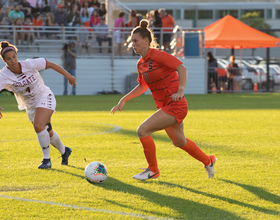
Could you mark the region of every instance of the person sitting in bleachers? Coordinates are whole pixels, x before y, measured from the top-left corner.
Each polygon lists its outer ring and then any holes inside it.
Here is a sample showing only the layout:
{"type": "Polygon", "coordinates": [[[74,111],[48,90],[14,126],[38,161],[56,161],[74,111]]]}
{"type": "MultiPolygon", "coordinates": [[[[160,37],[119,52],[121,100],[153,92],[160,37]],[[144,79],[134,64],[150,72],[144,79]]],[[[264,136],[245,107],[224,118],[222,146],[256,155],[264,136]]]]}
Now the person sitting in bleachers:
{"type": "Polygon", "coordinates": [[[42,34],[42,32],[39,32],[43,29],[39,27],[42,27],[43,25],[43,20],[41,15],[40,12],[37,12],[34,17],[32,21],[32,25],[34,26],[38,26],[36,27],[34,27],[34,31],[36,32],[36,36],[39,40],[41,38],[42,34]]]}
{"type": "Polygon", "coordinates": [[[81,20],[80,17],[80,13],[78,11],[78,5],[74,5],[73,4],[72,9],[68,14],[68,25],[74,27],[79,27],[80,25],[81,20]]]}
{"type": "Polygon", "coordinates": [[[8,0],[5,2],[6,16],[9,16],[7,15],[11,12],[10,11],[14,10],[15,5],[18,4],[16,1],[12,0],[8,0]]]}
{"type": "Polygon", "coordinates": [[[64,5],[60,4],[57,5],[57,9],[54,13],[54,15],[57,25],[62,27],[67,26],[68,26],[68,18],[66,13],[62,10],[64,7],[64,5]]]}
{"type": "Polygon", "coordinates": [[[35,38],[34,29],[28,26],[32,26],[32,22],[30,17],[27,17],[24,24],[23,25],[23,40],[27,39],[26,40],[27,45],[33,44],[35,38]],[[24,27],[27,26],[29,27],[24,27]]]}
{"type": "Polygon", "coordinates": [[[79,50],[79,55],[81,55],[82,51],[83,46],[85,49],[86,47],[87,53],[88,51],[88,56],[90,56],[91,48],[91,43],[89,41],[89,34],[87,28],[86,28],[84,23],[81,22],[80,27],[81,28],[77,29],[76,34],[77,39],[77,43],[79,50]]]}
{"type": "MultiPolygon", "coordinates": [[[[53,27],[57,27],[57,25],[56,21],[52,12],[48,12],[46,15],[45,26],[47,26],[46,30],[48,31],[52,31],[52,30],[56,31],[58,29],[56,28],[50,28],[53,27]]],[[[49,39],[51,39],[51,37],[54,33],[56,37],[57,33],[51,32],[46,32],[46,37],[49,39]]]]}
{"type": "Polygon", "coordinates": [[[16,30],[15,35],[16,45],[19,45],[19,40],[21,40],[21,44],[23,44],[24,40],[24,33],[20,30],[22,30],[22,22],[21,18],[16,18],[13,23],[13,26],[19,26],[14,29],[16,30]]]}
{"type": "Polygon", "coordinates": [[[97,10],[94,10],[90,18],[90,26],[93,27],[94,27],[100,23],[100,21],[99,17],[97,13],[97,10]]]}
{"type": "Polygon", "coordinates": [[[108,41],[108,47],[109,45],[108,52],[109,53],[113,52],[111,50],[112,42],[112,38],[108,36],[109,33],[108,26],[105,22],[105,17],[101,17],[100,19],[100,23],[95,27],[96,39],[98,42],[100,49],[99,47],[99,52],[102,53],[102,42],[104,41],[108,41]]]}
{"type": "Polygon", "coordinates": [[[14,9],[15,10],[10,11],[9,16],[8,14],[9,23],[12,24],[13,24],[16,19],[19,18],[21,21],[21,25],[24,21],[25,16],[24,13],[19,9],[21,9],[21,5],[19,4],[17,4],[14,9]]]}

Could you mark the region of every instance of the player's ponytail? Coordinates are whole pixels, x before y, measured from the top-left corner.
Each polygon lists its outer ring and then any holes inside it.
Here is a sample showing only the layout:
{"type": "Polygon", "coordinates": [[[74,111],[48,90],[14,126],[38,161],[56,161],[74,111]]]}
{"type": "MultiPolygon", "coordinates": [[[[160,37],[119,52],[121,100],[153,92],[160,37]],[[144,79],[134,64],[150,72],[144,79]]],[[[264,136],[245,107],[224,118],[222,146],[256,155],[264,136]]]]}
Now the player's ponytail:
{"type": "Polygon", "coordinates": [[[10,42],[5,41],[1,41],[0,43],[1,47],[1,51],[0,53],[3,60],[4,58],[4,54],[7,52],[12,50],[16,52],[16,54],[18,50],[17,47],[11,44],[8,43],[10,42]]]}
{"type": "Polygon", "coordinates": [[[137,33],[139,33],[142,38],[148,38],[148,39],[150,43],[150,47],[153,48],[157,48],[159,46],[156,41],[152,32],[148,27],[148,23],[149,24],[147,20],[146,19],[142,19],[139,23],[139,26],[138,26],[132,30],[132,34],[137,33]]]}

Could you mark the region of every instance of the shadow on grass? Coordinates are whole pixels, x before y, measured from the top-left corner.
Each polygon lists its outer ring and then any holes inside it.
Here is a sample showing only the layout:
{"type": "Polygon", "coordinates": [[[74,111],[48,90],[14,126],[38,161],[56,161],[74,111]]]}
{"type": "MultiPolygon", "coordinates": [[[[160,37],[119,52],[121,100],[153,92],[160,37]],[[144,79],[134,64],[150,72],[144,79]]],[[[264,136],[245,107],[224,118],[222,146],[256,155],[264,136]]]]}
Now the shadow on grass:
{"type": "MultiPolygon", "coordinates": [[[[244,203],[244,202],[229,198],[204,192],[193,189],[183,186],[171,183],[160,181],[159,180],[159,184],[164,185],[170,187],[174,187],[179,188],[201,195],[206,196],[212,199],[218,199],[225,202],[235,205],[240,205],[238,206],[249,208],[266,214],[275,215],[279,215],[280,213],[279,211],[271,210],[257,206],[250,204],[244,203]]],[[[228,180],[218,179],[227,183],[234,184],[240,186],[263,199],[269,201],[279,204],[280,198],[280,197],[272,194],[260,188],[243,184],[241,184],[228,180]]]]}
{"type": "MultiPolygon", "coordinates": [[[[207,205],[192,201],[183,198],[179,198],[172,196],[164,195],[160,193],[138,187],[127,184],[109,176],[105,183],[96,185],[110,191],[116,191],[133,195],[137,195],[145,200],[158,205],[161,207],[167,207],[177,213],[177,216],[165,216],[167,215],[162,213],[155,211],[148,212],[151,214],[160,216],[177,218],[182,219],[211,219],[211,217],[215,219],[243,219],[233,214],[224,210],[207,205]]],[[[140,209],[134,206],[124,205],[119,203],[114,200],[109,200],[105,199],[106,201],[119,206],[142,212],[147,212],[147,210],[140,209]]],[[[142,184],[148,184],[150,183],[155,184],[159,183],[160,185],[165,184],[167,185],[169,183],[159,182],[155,182],[147,181],[142,184]]],[[[172,187],[172,184],[168,185],[172,187]]],[[[177,187],[175,184],[173,187],[177,187]]]]}
{"type": "MultiPolygon", "coordinates": [[[[106,190],[119,192],[126,193],[133,195],[137,195],[152,203],[154,203],[162,207],[167,207],[177,213],[179,213],[175,216],[170,216],[160,212],[154,211],[149,211],[149,214],[171,218],[188,219],[204,219],[213,217],[216,219],[230,219],[237,220],[244,219],[224,210],[196,202],[185,199],[172,196],[164,195],[160,193],[138,187],[122,182],[112,177],[108,177],[105,183],[101,184],[93,184],[93,186],[98,187],[104,188],[106,190]]],[[[115,205],[121,207],[130,209],[136,212],[143,212],[147,214],[147,210],[138,208],[133,205],[125,205],[118,202],[118,200],[109,200],[105,198],[103,200],[107,202],[115,205]]],[[[147,181],[142,184],[154,184],[165,185],[178,188],[179,187],[183,188],[187,190],[195,192],[195,190],[190,189],[178,185],[165,182],[157,181],[147,181]]],[[[55,169],[51,168],[49,171],[59,172],[83,179],[85,181],[84,175],[80,175],[63,170],[55,169]]],[[[68,166],[72,168],[84,171],[84,168],[73,166],[68,166]]],[[[213,198],[217,198],[216,196],[209,194],[205,194],[205,195],[213,198]]],[[[202,194],[204,193],[197,191],[197,193],[202,194]]]]}
{"type": "MultiPolygon", "coordinates": [[[[263,200],[265,200],[269,202],[272,202],[276,204],[280,204],[280,196],[278,195],[273,194],[267,191],[262,188],[245,184],[235,182],[230,180],[220,179],[218,179],[227,183],[233,184],[243,188],[244,189],[250,192],[258,197],[263,200]]],[[[275,212],[275,214],[280,214],[280,212],[275,212]]]]}

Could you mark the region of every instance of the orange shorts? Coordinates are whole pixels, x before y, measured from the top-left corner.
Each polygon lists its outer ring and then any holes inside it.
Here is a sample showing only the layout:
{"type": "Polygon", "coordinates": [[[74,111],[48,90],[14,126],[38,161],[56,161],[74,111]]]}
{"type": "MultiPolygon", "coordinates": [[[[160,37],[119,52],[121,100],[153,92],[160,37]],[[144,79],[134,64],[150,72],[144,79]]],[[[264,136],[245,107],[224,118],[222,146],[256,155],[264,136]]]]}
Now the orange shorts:
{"type": "Polygon", "coordinates": [[[182,121],[183,121],[187,114],[188,110],[188,106],[186,98],[184,98],[178,102],[173,101],[173,102],[168,105],[162,107],[161,109],[166,113],[170,115],[173,115],[176,119],[179,125],[182,121]]]}

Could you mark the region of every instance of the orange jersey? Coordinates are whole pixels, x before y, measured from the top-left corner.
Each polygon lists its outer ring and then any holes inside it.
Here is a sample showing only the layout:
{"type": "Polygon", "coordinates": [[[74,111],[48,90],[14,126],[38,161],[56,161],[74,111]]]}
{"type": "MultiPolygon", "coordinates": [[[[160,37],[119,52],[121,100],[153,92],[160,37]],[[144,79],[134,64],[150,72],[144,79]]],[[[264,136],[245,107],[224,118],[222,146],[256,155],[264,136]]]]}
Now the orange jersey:
{"type": "Polygon", "coordinates": [[[174,26],[174,22],[175,24],[173,17],[170,15],[166,15],[165,17],[161,18],[162,22],[162,27],[164,32],[172,32],[172,29],[164,29],[164,27],[173,28],[174,26]]]}
{"type": "Polygon", "coordinates": [[[142,86],[147,85],[151,91],[156,105],[158,109],[170,104],[172,102],[172,98],[170,96],[178,91],[179,83],[179,79],[178,75],[176,71],[177,68],[182,62],[173,56],[163,51],[156,49],[150,48],[144,59],[141,57],[137,64],[137,68],[139,73],[137,81],[142,86]]]}

